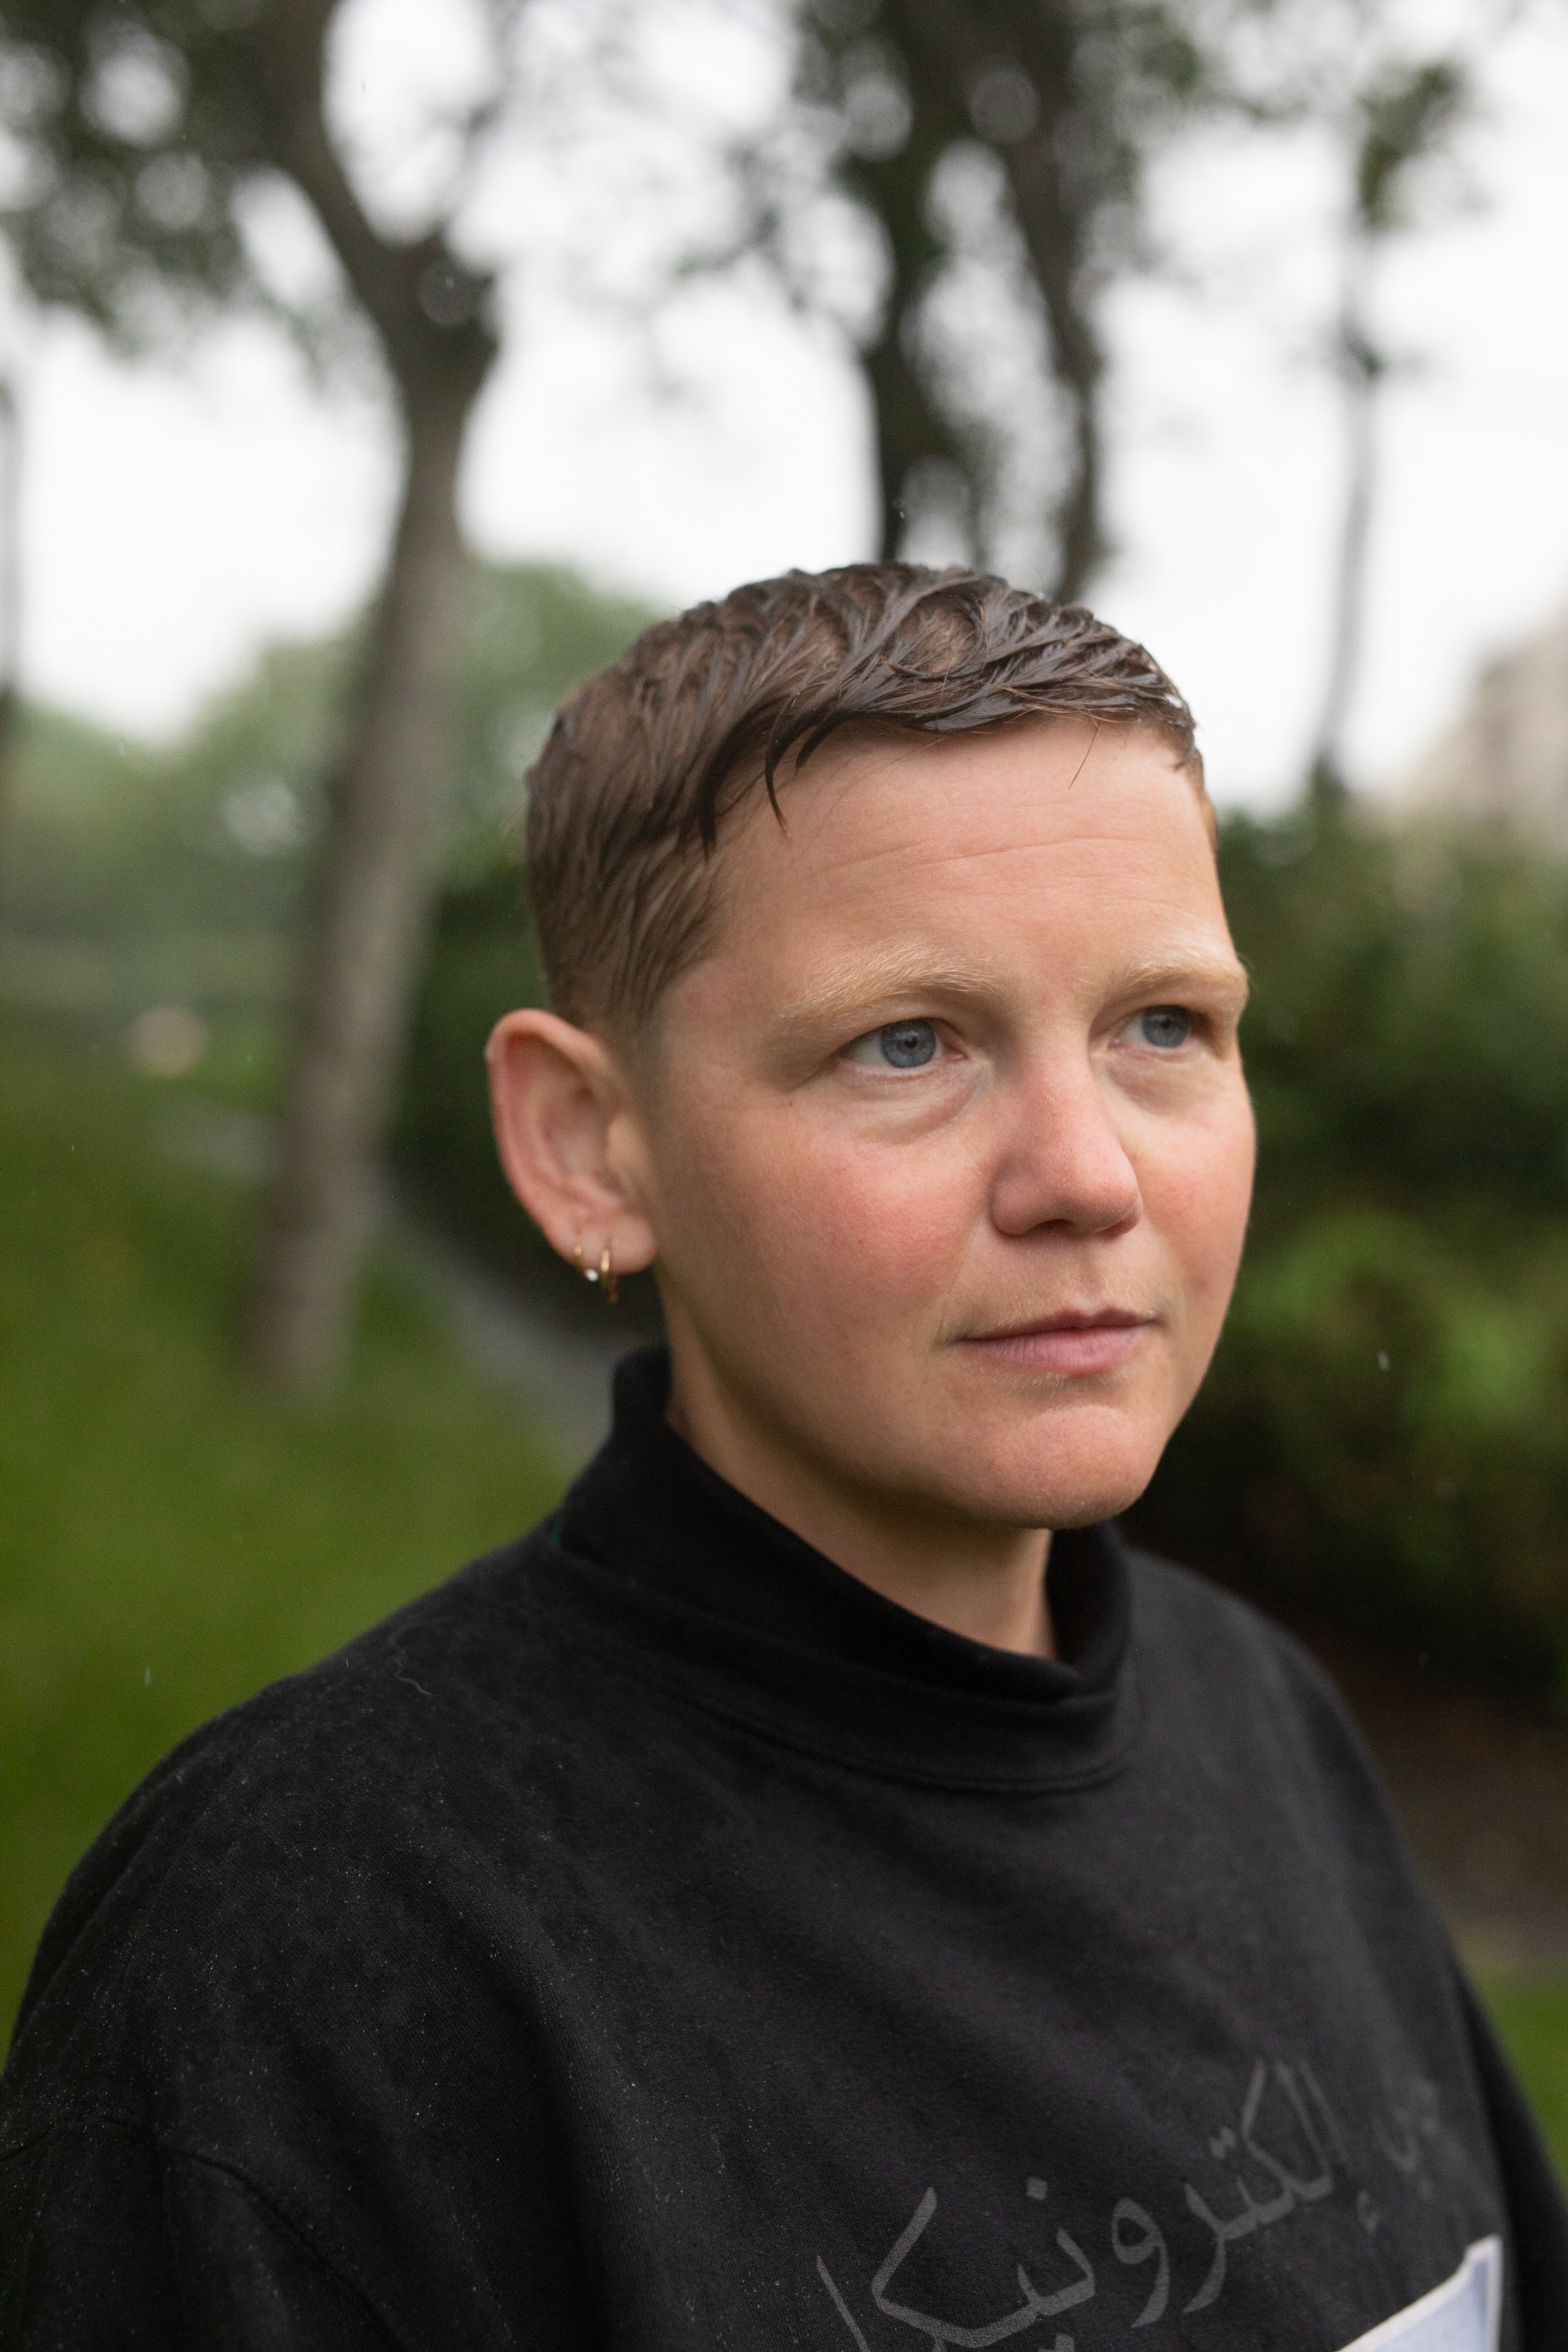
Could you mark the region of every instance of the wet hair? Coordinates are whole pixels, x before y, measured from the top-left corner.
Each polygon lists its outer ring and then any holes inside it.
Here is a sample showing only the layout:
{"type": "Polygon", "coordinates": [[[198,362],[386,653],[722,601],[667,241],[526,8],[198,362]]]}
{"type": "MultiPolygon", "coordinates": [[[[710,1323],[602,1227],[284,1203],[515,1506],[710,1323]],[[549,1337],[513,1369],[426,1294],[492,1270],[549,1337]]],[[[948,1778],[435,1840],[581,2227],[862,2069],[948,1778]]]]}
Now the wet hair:
{"type": "Polygon", "coordinates": [[[647,1030],[662,992],[701,956],[712,935],[722,859],[715,856],[721,831],[742,802],[763,792],[778,814],[780,792],[834,733],[847,728],[942,736],[995,728],[1040,713],[1158,730],[1170,743],[1213,824],[1188,706],[1149,653],[1076,604],[1061,604],[976,571],[883,562],[752,583],[646,630],[616,664],[584,683],[564,704],[531,775],[526,841],[529,890],[550,1003],[565,1019],[630,1040],[647,1030]]]}

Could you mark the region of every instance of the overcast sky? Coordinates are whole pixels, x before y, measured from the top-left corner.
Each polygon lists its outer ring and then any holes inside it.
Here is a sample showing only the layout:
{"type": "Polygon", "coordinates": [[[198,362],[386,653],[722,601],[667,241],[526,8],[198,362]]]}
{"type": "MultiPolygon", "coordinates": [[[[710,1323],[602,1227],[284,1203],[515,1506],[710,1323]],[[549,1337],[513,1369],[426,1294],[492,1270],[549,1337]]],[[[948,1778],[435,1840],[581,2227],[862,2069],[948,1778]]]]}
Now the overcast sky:
{"type": "MultiPolygon", "coordinates": [[[[1156,218],[1188,281],[1143,283],[1119,296],[1109,325],[1115,361],[1110,516],[1119,551],[1092,591],[1105,615],[1148,642],[1194,701],[1218,796],[1271,802],[1300,774],[1326,659],[1327,586],[1340,499],[1338,403],[1319,353],[1332,294],[1334,181],[1321,150],[1215,141],[1163,175],[1156,218]]],[[[24,415],[23,661],[26,689],[137,733],[174,730],[270,635],[327,628],[363,596],[380,562],[395,478],[392,435],[371,390],[314,390],[287,347],[258,326],[226,330],[173,364],[112,362],[78,324],[16,317],[11,331],[24,415]]],[[[1439,194],[1435,223],[1402,242],[1380,287],[1380,318],[1411,362],[1386,397],[1367,665],[1352,731],[1353,767],[1369,782],[1392,780],[1458,705],[1480,661],[1542,625],[1568,598],[1568,26],[1538,12],[1499,54],[1463,166],[1473,201],[1439,194]]],[[[495,557],[565,556],[602,581],[677,604],[794,563],[814,568],[872,552],[868,432],[858,376],[840,340],[755,289],[695,290],[664,321],[662,384],[624,326],[578,307],[537,267],[506,283],[507,350],[476,419],[462,499],[472,541],[495,557]]],[[[341,75],[384,145],[455,19],[443,0],[354,0],[341,75]]]]}

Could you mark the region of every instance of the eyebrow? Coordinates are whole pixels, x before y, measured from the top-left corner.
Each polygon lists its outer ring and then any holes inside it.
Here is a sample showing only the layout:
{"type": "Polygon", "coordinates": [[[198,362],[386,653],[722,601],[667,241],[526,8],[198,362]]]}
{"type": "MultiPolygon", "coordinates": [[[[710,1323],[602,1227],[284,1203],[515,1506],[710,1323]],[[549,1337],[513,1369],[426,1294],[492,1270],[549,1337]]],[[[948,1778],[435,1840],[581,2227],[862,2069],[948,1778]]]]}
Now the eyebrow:
{"type": "Polygon", "coordinates": [[[1220,959],[1205,950],[1187,957],[1166,957],[1128,969],[1121,993],[1157,998],[1164,990],[1179,992],[1195,987],[1213,989],[1245,1002],[1250,992],[1249,977],[1239,958],[1220,959]]]}
{"type": "MultiPolygon", "coordinates": [[[[959,965],[934,961],[916,949],[858,961],[828,976],[789,1005],[779,1025],[790,1031],[840,1024],[886,999],[913,994],[960,1003],[983,1001],[995,993],[1001,975],[983,961],[959,965]]],[[[1198,988],[1245,1002],[1250,985],[1240,960],[1216,957],[1205,948],[1188,956],[1168,955],[1126,969],[1113,992],[1116,996],[1155,1001],[1198,988]]]]}
{"type": "Polygon", "coordinates": [[[982,966],[943,964],[917,950],[906,950],[858,961],[828,975],[788,1005],[784,1024],[792,1029],[837,1024],[883,1000],[912,993],[935,995],[950,1001],[979,1001],[994,992],[998,976],[982,966]]]}

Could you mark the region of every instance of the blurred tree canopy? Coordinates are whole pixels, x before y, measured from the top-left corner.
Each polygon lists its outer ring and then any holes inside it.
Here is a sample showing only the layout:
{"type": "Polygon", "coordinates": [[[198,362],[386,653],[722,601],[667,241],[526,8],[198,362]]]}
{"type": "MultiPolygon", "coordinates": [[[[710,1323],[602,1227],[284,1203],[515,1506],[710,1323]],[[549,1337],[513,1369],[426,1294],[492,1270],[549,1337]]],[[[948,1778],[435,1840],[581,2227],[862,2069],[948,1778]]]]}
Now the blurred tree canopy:
{"type": "Polygon", "coordinates": [[[1036,490],[1036,538],[1057,594],[1077,595],[1104,551],[1101,296],[1146,243],[1141,208],[1150,152],[1217,100],[1218,62],[1198,33],[1195,12],[1161,0],[1113,0],[1089,9],[1071,0],[820,0],[802,12],[797,96],[836,117],[840,183],[879,224],[887,256],[887,295],[861,353],[877,423],[881,552],[897,555],[925,511],[944,507],[980,561],[994,561],[997,535],[1019,497],[1019,458],[1031,441],[1051,443],[1036,490]],[[998,274],[1034,343],[1025,415],[989,383],[998,353],[967,347],[942,303],[943,282],[979,255],[998,274]]]}
{"type": "Polygon", "coordinates": [[[1132,274],[1190,266],[1158,212],[1159,166],[1202,131],[1316,131],[1339,154],[1345,185],[1344,280],[1338,319],[1324,341],[1352,397],[1345,554],[1337,596],[1339,645],[1322,725],[1331,757],[1352,678],[1372,477],[1371,398],[1391,362],[1373,331],[1369,264],[1380,246],[1411,221],[1417,173],[1447,154],[1468,106],[1477,58],[1504,28],[1509,0],[1473,0],[1458,28],[1426,27],[1379,0],[794,0],[796,58],[791,100],[775,126],[742,153],[752,228],[735,242],[770,252],[809,302],[810,274],[794,263],[810,156],[874,227],[883,253],[883,295],[858,338],[876,427],[880,551],[890,556],[935,541],[967,559],[1037,577],[1060,596],[1079,595],[1107,551],[1108,299],[1132,274]]]}

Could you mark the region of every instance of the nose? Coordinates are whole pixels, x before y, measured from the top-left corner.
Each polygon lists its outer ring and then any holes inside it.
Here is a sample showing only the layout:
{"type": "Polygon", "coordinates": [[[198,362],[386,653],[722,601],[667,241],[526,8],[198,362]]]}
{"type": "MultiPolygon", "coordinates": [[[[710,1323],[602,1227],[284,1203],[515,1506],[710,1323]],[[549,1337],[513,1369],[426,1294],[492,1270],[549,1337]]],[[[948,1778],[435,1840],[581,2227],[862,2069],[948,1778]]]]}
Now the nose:
{"type": "Polygon", "coordinates": [[[1008,1106],[1008,1130],[992,1190],[991,1214],[997,1230],[1010,1237],[1020,1237],[1046,1226],[1082,1234],[1103,1234],[1137,1223],[1142,1213],[1139,1178],[1089,1063],[1075,1061],[1033,1072],[1008,1106]]]}

